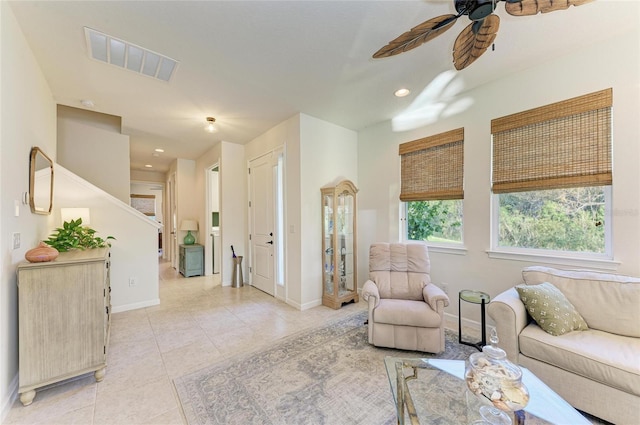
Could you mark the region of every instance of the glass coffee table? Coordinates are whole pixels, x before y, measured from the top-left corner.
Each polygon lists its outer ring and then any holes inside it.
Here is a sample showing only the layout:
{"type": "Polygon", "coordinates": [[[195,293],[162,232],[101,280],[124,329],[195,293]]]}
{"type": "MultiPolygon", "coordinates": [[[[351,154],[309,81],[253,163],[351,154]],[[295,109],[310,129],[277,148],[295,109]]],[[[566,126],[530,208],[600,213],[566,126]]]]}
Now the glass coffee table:
{"type": "MultiPolygon", "coordinates": [[[[398,424],[424,425],[431,424],[452,424],[468,425],[481,420],[479,409],[483,402],[469,391],[464,380],[465,362],[461,360],[453,360],[393,357],[387,356],[384,361],[397,412],[398,424]],[[405,416],[409,421],[405,423],[405,416]]],[[[530,399],[526,408],[512,416],[513,423],[540,424],[554,424],[591,425],[589,421],[526,368],[522,368],[523,380],[530,394],[530,399]]]]}

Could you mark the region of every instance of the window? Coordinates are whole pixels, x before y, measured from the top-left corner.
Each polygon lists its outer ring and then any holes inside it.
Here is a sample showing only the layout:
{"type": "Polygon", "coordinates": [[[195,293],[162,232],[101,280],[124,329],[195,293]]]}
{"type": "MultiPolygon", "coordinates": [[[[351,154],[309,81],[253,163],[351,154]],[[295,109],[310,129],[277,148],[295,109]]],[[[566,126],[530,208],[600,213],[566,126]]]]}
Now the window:
{"type": "Polygon", "coordinates": [[[492,175],[492,188],[494,195],[493,220],[494,218],[493,248],[538,249],[563,252],[580,252],[611,256],[609,239],[611,228],[608,218],[611,201],[612,168],[611,159],[611,121],[612,89],[597,92],[501,118],[492,121],[493,148],[492,175]]]}
{"type": "Polygon", "coordinates": [[[410,240],[422,240],[439,243],[461,243],[462,239],[463,169],[463,152],[464,128],[455,130],[401,144],[399,148],[401,159],[401,189],[400,200],[405,202],[405,218],[404,227],[406,238],[410,240]]]}
{"type": "Polygon", "coordinates": [[[436,201],[414,201],[406,203],[406,223],[407,229],[406,234],[408,240],[421,240],[439,243],[462,243],[462,200],[438,200],[436,201]]]}

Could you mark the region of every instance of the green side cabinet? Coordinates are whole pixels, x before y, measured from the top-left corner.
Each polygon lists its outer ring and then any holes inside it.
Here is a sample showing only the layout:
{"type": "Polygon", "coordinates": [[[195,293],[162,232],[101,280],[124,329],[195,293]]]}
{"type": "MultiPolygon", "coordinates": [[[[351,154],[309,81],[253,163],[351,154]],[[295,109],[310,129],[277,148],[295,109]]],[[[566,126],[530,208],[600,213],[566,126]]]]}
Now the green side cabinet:
{"type": "Polygon", "coordinates": [[[184,277],[199,276],[203,276],[204,274],[203,268],[204,264],[204,247],[198,244],[188,245],[181,244],[179,247],[179,271],[184,277]]]}

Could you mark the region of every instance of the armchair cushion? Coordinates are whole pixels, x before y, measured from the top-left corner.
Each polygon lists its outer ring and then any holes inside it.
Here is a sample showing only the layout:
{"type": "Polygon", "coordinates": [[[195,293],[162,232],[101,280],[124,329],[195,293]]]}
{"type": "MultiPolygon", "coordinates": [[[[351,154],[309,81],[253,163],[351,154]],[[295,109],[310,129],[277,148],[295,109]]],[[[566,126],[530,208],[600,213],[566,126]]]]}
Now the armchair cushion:
{"type": "Polygon", "coordinates": [[[440,326],[441,322],[441,318],[439,314],[430,308],[428,304],[423,301],[402,300],[392,299],[382,299],[375,311],[374,319],[376,323],[431,328],[436,328],[440,326]]]}
{"type": "Polygon", "coordinates": [[[430,283],[430,264],[427,245],[423,244],[385,244],[381,243],[372,245],[370,249],[370,279],[374,281],[378,287],[381,298],[387,298],[411,300],[424,300],[422,292],[423,287],[430,283]]]}
{"type": "Polygon", "coordinates": [[[544,331],[552,335],[557,336],[576,330],[584,330],[588,329],[587,324],[574,307],[561,292],[551,283],[546,282],[536,285],[517,285],[516,289],[529,314],[544,331]]]}

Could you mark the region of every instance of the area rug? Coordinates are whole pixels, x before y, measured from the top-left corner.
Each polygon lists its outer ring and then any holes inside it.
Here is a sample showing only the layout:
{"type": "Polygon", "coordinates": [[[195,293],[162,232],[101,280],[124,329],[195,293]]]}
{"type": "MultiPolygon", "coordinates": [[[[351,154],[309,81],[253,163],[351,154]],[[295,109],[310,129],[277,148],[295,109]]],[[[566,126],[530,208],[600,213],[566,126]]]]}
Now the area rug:
{"type": "Polygon", "coordinates": [[[301,424],[312,425],[396,424],[395,408],[384,365],[384,356],[427,357],[453,359],[465,359],[476,350],[472,347],[457,344],[457,334],[446,330],[446,351],[438,356],[426,353],[376,348],[367,343],[366,311],[355,314],[282,339],[255,352],[224,361],[174,380],[175,387],[189,425],[219,424],[230,425],[260,425],[264,424],[283,425],[301,424]]]}

